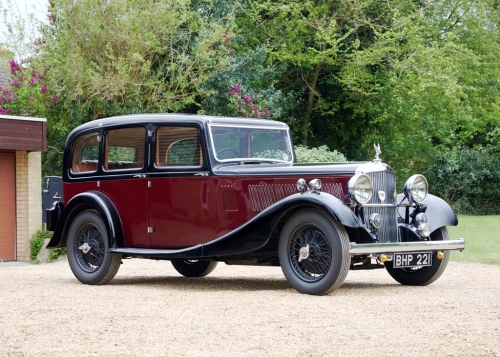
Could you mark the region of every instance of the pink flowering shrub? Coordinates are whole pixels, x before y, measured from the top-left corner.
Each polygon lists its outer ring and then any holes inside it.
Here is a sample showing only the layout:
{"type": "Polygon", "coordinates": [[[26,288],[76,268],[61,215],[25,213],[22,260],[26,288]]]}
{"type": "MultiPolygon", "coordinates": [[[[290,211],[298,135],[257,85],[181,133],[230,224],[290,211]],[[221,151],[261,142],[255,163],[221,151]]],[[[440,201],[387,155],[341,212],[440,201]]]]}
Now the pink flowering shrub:
{"type": "Polygon", "coordinates": [[[18,63],[16,60],[9,60],[10,74],[9,86],[4,87],[0,87],[0,114],[6,114],[26,116],[43,116],[44,108],[47,103],[59,101],[59,97],[56,95],[51,96],[48,92],[47,86],[44,82],[44,77],[47,75],[48,67],[41,73],[33,69],[29,69],[30,59],[18,63]]]}
{"type": "Polygon", "coordinates": [[[251,118],[262,118],[266,119],[270,117],[270,112],[269,108],[265,107],[263,108],[259,103],[264,102],[259,94],[253,96],[253,98],[248,95],[244,95],[242,89],[240,85],[236,85],[231,88],[229,92],[230,96],[230,105],[235,109],[234,114],[236,117],[251,118]]]}

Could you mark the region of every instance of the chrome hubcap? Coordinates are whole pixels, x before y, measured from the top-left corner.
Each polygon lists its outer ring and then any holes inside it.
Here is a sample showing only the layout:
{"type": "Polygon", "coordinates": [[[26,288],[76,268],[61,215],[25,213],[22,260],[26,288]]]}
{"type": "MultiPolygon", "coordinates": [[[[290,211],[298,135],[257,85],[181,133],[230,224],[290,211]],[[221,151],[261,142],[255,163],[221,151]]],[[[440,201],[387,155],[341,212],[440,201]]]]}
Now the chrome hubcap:
{"type": "Polygon", "coordinates": [[[86,254],[87,253],[89,252],[91,248],[88,244],[88,243],[85,242],[85,243],[78,248],[81,250],[82,250],[82,252],[86,254]]]}
{"type": "Polygon", "coordinates": [[[309,258],[309,251],[310,247],[308,243],[306,246],[301,248],[299,252],[299,257],[298,261],[301,262],[301,261],[306,259],[309,258]]]}

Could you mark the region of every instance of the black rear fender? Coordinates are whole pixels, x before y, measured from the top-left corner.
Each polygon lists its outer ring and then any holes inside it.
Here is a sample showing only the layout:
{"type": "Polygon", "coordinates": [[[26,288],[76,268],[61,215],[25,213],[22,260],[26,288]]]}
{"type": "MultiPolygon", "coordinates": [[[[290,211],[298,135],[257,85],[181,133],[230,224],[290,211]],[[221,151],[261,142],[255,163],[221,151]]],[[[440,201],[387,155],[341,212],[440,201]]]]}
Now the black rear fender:
{"type": "Polygon", "coordinates": [[[59,218],[52,238],[46,248],[57,248],[66,246],[67,233],[74,218],[80,213],[86,210],[95,210],[105,222],[110,240],[110,247],[124,247],[124,237],[122,224],[116,208],[107,196],[97,191],[89,191],[75,196],[70,200],[64,208],[59,218]]]}

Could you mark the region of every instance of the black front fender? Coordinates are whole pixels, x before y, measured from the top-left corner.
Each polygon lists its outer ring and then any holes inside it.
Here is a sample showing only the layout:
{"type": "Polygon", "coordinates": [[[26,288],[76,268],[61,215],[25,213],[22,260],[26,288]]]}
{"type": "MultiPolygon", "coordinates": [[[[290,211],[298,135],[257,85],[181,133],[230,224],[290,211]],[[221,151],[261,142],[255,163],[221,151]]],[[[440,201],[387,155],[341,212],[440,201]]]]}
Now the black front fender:
{"type": "MultiPolygon", "coordinates": [[[[431,233],[438,229],[445,226],[454,226],[458,225],[458,220],[455,214],[452,209],[447,203],[447,202],[436,196],[428,194],[426,199],[424,203],[427,207],[425,214],[427,217],[427,222],[431,229],[431,233]]],[[[405,218],[405,207],[399,207],[398,210],[399,216],[405,218]]],[[[397,202],[403,202],[404,196],[402,193],[397,196],[397,202]]],[[[410,207],[409,213],[411,214],[414,209],[410,207]]]]}
{"type": "Polygon", "coordinates": [[[353,228],[365,228],[347,205],[337,198],[327,193],[319,193],[308,192],[300,194],[299,193],[289,196],[271,205],[245,224],[233,231],[215,240],[203,245],[203,256],[208,257],[247,253],[258,249],[267,244],[274,229],[279,221],[288,214],[304,208],[314,208],[320,210],[345,226],[353,228]]]}
{"type": "Polygon", "coordinates": [[[105,222],[108,230],[108,235],[110,238],[110,247],[124,246],[124,237],[122,224],[116,208],[107,196],[97,191],[89,191],[75,196],[70,200],[64,208],[59,218],[52,238],[46,248],[57,248],[66,246],[66,236],[72,221],[78,214],[86,210],[96,210],[105,222]]]}

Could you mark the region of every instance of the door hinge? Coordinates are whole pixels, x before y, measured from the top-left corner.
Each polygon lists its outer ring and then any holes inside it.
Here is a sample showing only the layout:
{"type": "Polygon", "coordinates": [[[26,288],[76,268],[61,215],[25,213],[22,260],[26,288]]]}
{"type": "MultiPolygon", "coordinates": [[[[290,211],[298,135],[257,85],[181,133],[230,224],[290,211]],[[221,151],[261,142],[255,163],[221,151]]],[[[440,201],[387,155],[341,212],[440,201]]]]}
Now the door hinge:
{"type": "Polygon", "coordinates": [[[152,185],[151,181],[148,181],[148,187],[149,189],[152,185]]]}
{"type": "Polygon", "coordinates": [[[149,233],[153,233],[153,227],[148,227],[147,232],[149,233]]]}

